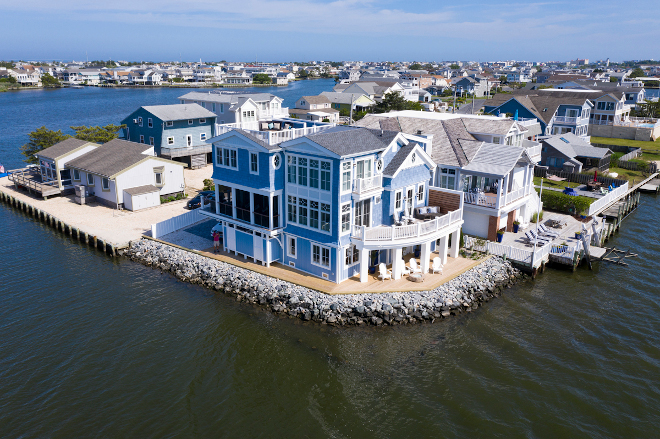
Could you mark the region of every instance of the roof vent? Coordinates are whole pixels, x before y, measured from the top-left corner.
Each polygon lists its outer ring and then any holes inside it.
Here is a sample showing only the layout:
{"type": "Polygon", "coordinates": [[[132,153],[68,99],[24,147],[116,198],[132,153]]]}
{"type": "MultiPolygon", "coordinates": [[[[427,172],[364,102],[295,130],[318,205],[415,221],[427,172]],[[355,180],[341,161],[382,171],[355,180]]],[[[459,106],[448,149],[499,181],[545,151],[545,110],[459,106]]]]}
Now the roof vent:
{"type": "Polygon", "coordinates": [[[422,130],[417,130],[417,135],[421,136],[422,134],[422,130]]]}

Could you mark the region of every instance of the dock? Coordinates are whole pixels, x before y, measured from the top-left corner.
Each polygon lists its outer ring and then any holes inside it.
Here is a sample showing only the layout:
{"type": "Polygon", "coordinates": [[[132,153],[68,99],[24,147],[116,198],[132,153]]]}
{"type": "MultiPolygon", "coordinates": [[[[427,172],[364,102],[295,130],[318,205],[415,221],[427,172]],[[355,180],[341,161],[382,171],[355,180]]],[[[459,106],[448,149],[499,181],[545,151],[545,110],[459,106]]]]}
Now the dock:
{"type": "Polygon", "coordinates": [[[40,196],[44,199],[46,199],[50,196],[59,195],[61,192],[57,181],[47,182],[42,182],[41,177],[39,173],[30,168],[22,168],[8,171],[8,180],[14,183],[15,188],[24,188],[31,192],[40,196]]]}
{"type": "Polygon", "coordinates": [[[642,185],[639,189],[640,192],[656,194],[660,191],[660,179],[653,179],[642,185]]]}

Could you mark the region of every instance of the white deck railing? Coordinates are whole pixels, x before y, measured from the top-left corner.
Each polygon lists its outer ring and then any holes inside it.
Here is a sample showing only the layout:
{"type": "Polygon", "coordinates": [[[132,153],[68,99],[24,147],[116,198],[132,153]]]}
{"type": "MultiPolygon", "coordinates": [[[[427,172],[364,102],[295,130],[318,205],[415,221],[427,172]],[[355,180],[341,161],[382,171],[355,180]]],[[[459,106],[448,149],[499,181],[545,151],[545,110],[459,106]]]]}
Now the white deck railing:
{"type": "Polygon", "coordinates": [[[519,118],[517,121],[520,125],[525,126],[530,126],[535,124],[539,122],[538,121],[536,118],[519,118]]]}
{"type": "Polygon", "coordinates": [[[576,124],[578,120],[578,117],[559,116],[555,116],[554,118],[554,122],[557,123],[561,123],[576,124]]]}
{"type": "Polygon", "coordinates": [[[361,178],[355,179],[353,190],[354,193],[359,194],[365,193],[374,190],[378,189],[382,189],[382,174],[380,174],[375,176],[367,178],[361,178]]]}
{"type": "Polygon", "coordinates": [[[453,224],[462,220],[462,210],[458,209],[431,221],[421,222],[414,224],[402,226],[382,226],[376,227],[356,226],[352,226],[352,238],[361,240],[366,243],[371,242],[399,242],[434,234],[436,232],[453,224]]]}
{"type": "MultiPolygon", "coordinates": [[[[326,130],[335,126],[335,124],[321,125],[320,126],[316,125],[310,127],[300,128],[293,128],[285,130],[273,131],[262,131],[243,128],[246,124],[236,123],[230,124],[216,124],[216,135],[220,135],[235,129],[243,129],[250,134],[271,145],[275,145],[280,143],[320,132],[326,130]]],[[[254,127],[254,122],[250,124],[254,127]]]]}
{"type": "Polygon", "coordinates": [[[464,202],[470,204],[482,206],[486,207],[497,208],[497,196],[487,196],[482,193],[464,193],[464,202]]]}
{"type": "MultiPolygon", "coordinates": [[[[542,151],[542,145],[538,144],[534,146],[532,146],[526,147],[527,154],[531,157],[540,156],[542,151]]],[[[523,147],[525,147],[525,144],[523,141],[523,147]]]]}
{"type": "Polygon", "coordinates": [[[627,181],[625,184],[615,189],[596,201],[589,206],[588,215],[592,215],[598,212],[606,206],[611,203],[623,196],[628,192],[629,186],[627,181]]]}
{"type": "Polygon", "coordinates": [[[520,188],[513,191],[507,193],[505,197],[505,201],[504,205],[507,205],[525,196],[525,190],[524,188],[520,188]]]}
{"type": "MultiPolygon", "coordinates": [[[[493,242],[464,235],[464,243],[466,248],[470,248],[474,250],[494,255],[505,257],[508,259],[524,264],[531,265],[532,261],[532,255],[534,251],[508,245],[504,245],[499,243],[493,242]]],[[[534,265],[538,266],[549,253],[551,253],[554,246],[551,244],[546,244],[545,246],[539,247],[535,250],[534,261],[534,265]]]]}

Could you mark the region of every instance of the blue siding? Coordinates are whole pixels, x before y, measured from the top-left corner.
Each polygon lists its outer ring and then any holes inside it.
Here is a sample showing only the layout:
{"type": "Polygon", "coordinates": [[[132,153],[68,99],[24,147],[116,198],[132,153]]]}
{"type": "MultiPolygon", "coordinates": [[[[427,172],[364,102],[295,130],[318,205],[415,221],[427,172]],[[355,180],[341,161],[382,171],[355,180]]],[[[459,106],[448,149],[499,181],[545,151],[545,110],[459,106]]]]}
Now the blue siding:
{"type": "Polygon", "coordinates": [[[297,239],[297,258],[291,258],[284,254],[284,264],[288,266],[290,261],[295,263],[295,268],[321,278],[323,273],[328,273],[328,280],[335,282],[337,281],[337,274],[335,269],[337,260],[336,248],[330,247],[330,268],[325,268],[312,264],[312,242],[300,236],[293,234],[287,233],[287,236],[295,236],[297,239]]]}
{"type": "Polygon", "coordinates": [[[421,165],[415,167],[402,170],[395,178],[390,180],[389,185],[392,189],[404,188],[422,182],[429,182],[431,175],[426,165],[421,165]]]}
{"type": "MultiPolygon", "coordinates": [[[[539,122],[541,126],[542,132],[545,136],[546,124],[542,119],[537,118],[534,114],[521,104],[517,101],[511,100],[497,107],[490,106],[486,105],[484,107],[484,113],[496,115],[498,109],[501,114],[509,113],[514,114],[517,110],[519,118],[536,118],[539,122]]],[[[542,107],[539,111],[543,111],[542,107]]]]}
{"type": "Polygon", "coordinates": [[[249,234],[236,230],[236,252],[252,257],[254,256],[253,241],[253,235],[249,234]]]}
{"type": "MultiPolygon", "coordinates": [[[[283,261],[282,256],[283,256],[283,252],[280,243],[277,239],[272,239],[270,240],[271,248],[271,261],[283,261]]],[[[263,241],[266,242],[266,240],[263,241]]],[[[265,253],[265,248],[264,251],[265,253]]]]}

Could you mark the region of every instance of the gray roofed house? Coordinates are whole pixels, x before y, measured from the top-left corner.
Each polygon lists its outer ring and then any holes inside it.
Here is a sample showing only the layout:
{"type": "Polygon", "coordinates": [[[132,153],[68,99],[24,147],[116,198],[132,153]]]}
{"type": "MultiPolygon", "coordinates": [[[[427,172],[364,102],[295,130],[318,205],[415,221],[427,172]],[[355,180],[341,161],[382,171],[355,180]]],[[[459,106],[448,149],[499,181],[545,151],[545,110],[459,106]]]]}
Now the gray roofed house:
{"type": "Polygon", "coordinates": [[[145,106],[141,107],[163,121],[174,121],[201,118],[215,118],[217,115],[197,104],[175,104],[171,105],[145,106]]]}
{"type": "Polygon", "coordinates": [[[56,160],[88,144],[99,146],[99,145],[86,141],[77,139],[72,137],[58,143],[37,153],[38,156],[49,159],[56,160]]]}
{"type": "Polygon", "coordinates": [[[386,131],[378,129],[367,129],[356,127],[350,127],[338,126],[317,134],[308,135],[307,138],[328,150],[342,157],[370,152],[383,150],[388,146],[399,133],[395,131],[386,131]]]}
{"type": "Polygon", "coordinates": [[[147,158],[154,158],[150,155],[144,153],[152,147],[148,145],[117,139],[114,139],[87,153],[82,156],[70,161],[67,165],[72,168],[111,178],[117,174],[147,158]]]}
{"type": "Polygon", "coordinates": [[[585,169],[597,168],[601,173],[609,168],[612,151],[607,148],[603,148],[595,147],[572,133],[566,133],[564,134],[552,136],[542,140],[542,153],[541,164],[553,169],[560,169],[571,172],[580,172],[585,169]]]}

